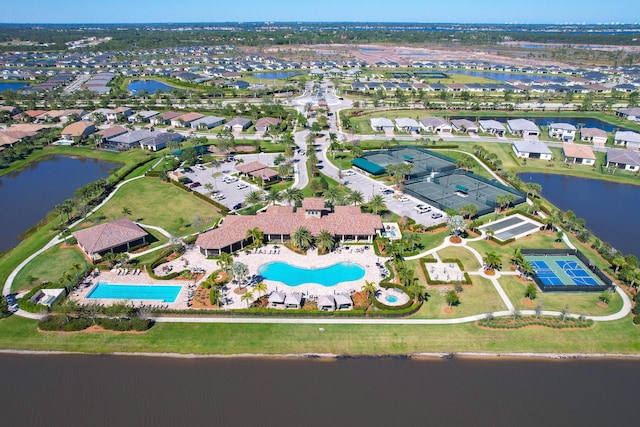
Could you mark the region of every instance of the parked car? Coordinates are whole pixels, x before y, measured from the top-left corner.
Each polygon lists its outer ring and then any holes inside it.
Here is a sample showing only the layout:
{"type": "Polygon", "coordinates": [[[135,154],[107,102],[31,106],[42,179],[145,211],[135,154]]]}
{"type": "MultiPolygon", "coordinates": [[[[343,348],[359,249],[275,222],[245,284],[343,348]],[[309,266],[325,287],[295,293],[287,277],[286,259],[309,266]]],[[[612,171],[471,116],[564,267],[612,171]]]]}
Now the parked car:
{"type": "Polygon", "coordinates": [[[179,181],[184,185],[187,185],[192,183],[193,181],[189,178],[183,178],[179,181]]]}
{"type": "Polygon", "coordinates": [[[234,210],[238,210],[242,208],[242,203],[238,203],[234,205],[232,209],[234,210]]]}
{"type": "Polygon", "coordinates": [[[405,202],[409,200],[408,197],[404,196],[400,196],[398,200],[402,202],[405,202]]]}
{"type": "Polygon", "coordinates": [[[237,182],[239,179],[236,177],[232,176],[228,176],[222,179],[222,181],[226,183],[230,183],[237,182]]]}
{"type": "Polygon", "coordinates": [[[189,187],[193,189],[194,188],[200,187],[202,184],[199,182],[194,182],[190,184],[189,187]]]}
{"type": "Polygon", "coordinates": [[[207,169],[206,168],[205,166],[201,164],[198,164],[194,166],[196,169],[203,171],[207,169]]]}
{"type": "Polygon", "coordinates": [[[431,207],[423,204],[419,204],[414,207],[414,210],[421,214],[431,211],[431,207]]]}
{"type": "Polygon", "coordinates": [[[249,185],[243,182],[241,182],[236,185],[237,189],[244,189],[248,187],[249,187],[249,185]]]}
{"type": "Polygon", "coordinates": [[[193,171],[194,170],[189,167],[186,167],[182,170],[187,173],[192,173],[193,171]]]}
{"type": "Polygon", "coordinates": [[[347,170],[343,172],[343,176],[353,176],[357,173],[355,171],[351,170],[347,170]]]}
{"type": "Polygon", "coordinates": [[[431,214],[431,218],[433,219],[437,219],[443,217],[443,214],[436,212],[435,212],[431,214]]]}

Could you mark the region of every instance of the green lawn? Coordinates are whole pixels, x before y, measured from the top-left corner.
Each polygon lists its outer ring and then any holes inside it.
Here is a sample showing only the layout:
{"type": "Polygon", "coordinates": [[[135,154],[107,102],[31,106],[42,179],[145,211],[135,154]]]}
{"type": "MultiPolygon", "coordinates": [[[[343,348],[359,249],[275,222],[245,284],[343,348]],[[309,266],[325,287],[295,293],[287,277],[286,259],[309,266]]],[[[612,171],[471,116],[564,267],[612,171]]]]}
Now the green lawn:
{"type": "Polygon", "coordinates": [[[190,354],[234,354],[249,353],[272,354],[296,353],[377,354],[403,354],[417,352],[529,352],[640,353],[640,329],[632,325],[629,317],[618,321],[598,324],[587,330],[561,330],[539,327],[505,331],[478,328],[475,324],[447,325],[322,325],[323,331],[319,332],[318,325],[256,324],[158,324],[144,334],[90,333],[75,333],[37,332],[35,321],[13,316],[0,322],[0,349],[53,350],[98,353],[121,352],[168,352],[190,354]]]}
{"type": "Polygon", "coordinates": [[[463,286],[464,290],[459,296],[460,300],[460,304],[454,307],[452,313],[447,313],[445,310],[448,306],[445,300],[445,294],[454,288],[453,287],[444,285],[432,286],[427,286],[427,291],[429,296],[428,300],[419,311],[412,317],[417,318],[456,318],[485,313],[506,310],[507,308],[502,301],[495,288],[489,280],[476,276],[472,276],[473,286],[463,286]]]}
{"type": "Polygon", "coordinates": [[[165,183],[156,178],[142,178],[123,185],[109,202],[90,217],[89,221],[97,220],[103,216],[108,221],[123,217],[123,208],[128,208],[131,212],[130,218],[145,224],[158,226],[175,235],[185,235],[196,232],[190,224],[196,214],[200,215],[205,221],[205,226],[211,226],[219,215],[219,211],[213,206],[191,194],[169,183],[165,183]]]}
{"type": "Polygon", "coordinates": [[[609,315],[617,312],[623,307],[622,299],[617,293],[611,294],[611,300],[608,307],[601,307],[596,304],[599,302],[599,292],[544,292],[538,291],[537,298],[531,302],[524,297],[527,285],[533,282],[523,282],[514,277],[506,276],[500,279],[500,283],[511,301],[516,308],[522,310],[533,310],[537,304],[541,301],[544,310],[561,311],[568,305],[570,313],[579,314],[584,313],[590,315],[609,315]]]}
{"type": "Polygon", "coordinates": [[[441,259],[448,258],[452,258],[460,260],[462,263],[465,271],[475,271],[481,268],[480,264],[474,255],[467,249],[463,247],[457,246],[451,246],[437,252],[441,259]]]}
{"type": "Polygon", "coordinates": [[[54,282],[61,278],[66,271],[70,271],[73,265],[80,264],[84,266],[89,266],[88,262],[77,247],[61,247],[61,245],[57,245],[44,252],[27,264],[19,273],[13,283],[12,291],[20,291],[29,288],[31,284],[29,280],[29,276],[35,278],[31,283],[38,284],[43,281],[54,282]]]}

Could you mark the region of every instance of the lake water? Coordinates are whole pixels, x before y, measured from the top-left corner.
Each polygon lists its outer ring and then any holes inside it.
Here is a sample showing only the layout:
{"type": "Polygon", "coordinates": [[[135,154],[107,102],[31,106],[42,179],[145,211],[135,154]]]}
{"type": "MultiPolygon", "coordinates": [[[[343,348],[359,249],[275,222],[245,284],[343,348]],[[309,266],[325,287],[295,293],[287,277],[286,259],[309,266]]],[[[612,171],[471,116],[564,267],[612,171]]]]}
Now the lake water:
{"type": "Polygon", "coordinates": [[[534,74],[500,72],[482,71],[460,70],[449,71],[450,74],[459,74],[491,79],[503,82],[514,79],[521,81],[529,81],[542,80],[554,82],[565,82],[569,80],[563,76],[557,76],[534,74]]]}
{"type": "Polygon", "coordinates": [[[162,92],[169,92],[175,88],[161,82],[154,80],[132,80],[126,88],[135,95],[140,91],[145,91],[150,94],[154,94],[159,91],[162,92]]]}
{"type": "Polygon", "coordinates": [[[11,90],[16,91],[21,88],[29,85],[27,84],[29,83],[21,82],[0,82],[0,92],[2,92],[6,90],[11,90]]]}
{"type": "Polygon", "coordinates": [[[621,126],[617,126],[600,120],[595,118],[575,117],[528,117],[522,116],[496,117],[465,115],[456,115],[455,117],[451,117],[452,119],[463,118],[473,121],[480,120],[487,120],[492,119],[506,124],[508,119],[514,119],[523,118],[534,122],[539,126],[547,126],[552,123],[568,123],[578,127],[598,128],[606,131],[607,132],[613,132],[616,130],[625,130],[625,128],[621,126]]]}
{"type": "Polygon", "coordinates": [[[273,72],[255,73],[250,77],[261,79],[273,80],[280,79],[284,79],[298,75],[303,74],[302,72],[294,71],[287,72],[273,72]]]}
{"type": "Polygon", "coordinates": [[[631,426],[637,422],[636,411],[631,409],[636,396],[640,362],[615,360],[603,361],[528,361],[436,360],[424,361],[389,359],[314,360],[220,359],[178,359],[123,356],[57,355],[4,355],[0,356],[0,374],[6,387],[0,388],[0,405],[10,426],[115,426],[119,425],[188,426],[400,426],[411,425],[495,427],[537,427],[542,425],[595,426],[631,426]]]}
{"type": "Polygon", "coordinates": [[[39,161],[33,162],[24,169],[0,177],[0,198],[3,207],[0,211],[0,252],[10,249],[20,242],[19,235],[33,226],[45,217],[48,212],[52,211],[54,206],[73,196],[75,190],[100,178],[107,178],[110,172],[116,165],[112,163],[94,159],[60,156],[51,156],[39,161]]]}
{"type": "Polygon", "coordinates": [[[640,230],[637,226],[637,211],[640,198],[640,186],[590,179],[559,175],[526,173],[518,176],[525,182],[535,182],[542,185],[542,195],[555,205],[564,211],[571,210],[578,216],[586,220],[587,227],[592,231],[602,240],[607,242],[625,254],[633,254],[640,258],[640,230]]]}

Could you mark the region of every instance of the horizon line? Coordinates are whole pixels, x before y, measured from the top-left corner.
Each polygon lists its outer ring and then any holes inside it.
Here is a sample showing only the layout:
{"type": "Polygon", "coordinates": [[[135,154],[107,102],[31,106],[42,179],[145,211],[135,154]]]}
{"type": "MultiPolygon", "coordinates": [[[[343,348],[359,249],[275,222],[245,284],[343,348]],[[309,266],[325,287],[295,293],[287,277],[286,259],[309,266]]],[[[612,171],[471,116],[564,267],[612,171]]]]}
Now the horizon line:
{"type": "Polygon", "coordinates": [[[299,20],[287,21],[277,21],[266,20],[262,21],[166,21],[130,22],[6,22],[0,21],[0,25],[74,25],[78,26],[91,25],[177,25],[192,24],[190,25],[215,24],[234,24],[238,25],[251,24],[361,24],[401,24],[405,25],[409,24],[426,25],[477,25],[526,26],[542,25],[555,26],[628,26],[639,25],[639,22],[568,22],[562,23],[540,22],[536,23],[516,22],[457,22],[453,21],[449,22],[430,21],[432,22],[408,21],[351,21],[347,20],[341,21],[303,21],[299,20]]]}

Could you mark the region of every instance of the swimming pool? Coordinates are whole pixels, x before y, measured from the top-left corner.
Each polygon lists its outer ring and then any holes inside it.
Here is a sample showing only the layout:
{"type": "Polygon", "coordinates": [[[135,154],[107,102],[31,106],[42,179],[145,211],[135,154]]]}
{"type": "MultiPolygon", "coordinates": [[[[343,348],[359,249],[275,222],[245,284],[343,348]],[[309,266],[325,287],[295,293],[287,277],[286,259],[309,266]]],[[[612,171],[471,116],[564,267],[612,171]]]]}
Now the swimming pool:
{"type": "Polygon", "coordinates": [[[114,284],[102,282],[98,282],[95,288],[88,294],[86,298],[93,299],[108,299],[131,300],[145,300],[162,301],[170,303],[174,303],[183,286],[171,285],[138,285],[114,284]]]}
{"type": "Polygon", "coordinates": [[[385,298],[386,302],[393,303],[397,303],[398,301],[398,297],[395,295],[386,295],[385,298]]]}
{"type": "Polygon", "coordinates": [[[315,269],[309,269],[296,267],[284,262],[273,262],[262,265],[257,272],[266,279],[281,282],[289,286],[298,286],[304,284],[319,284],[326,287],[332,287],[339,283],[357,280],[363,278],[366,271],[359,265],[354,263],[342,262],[327,267],[315,269]]]}

